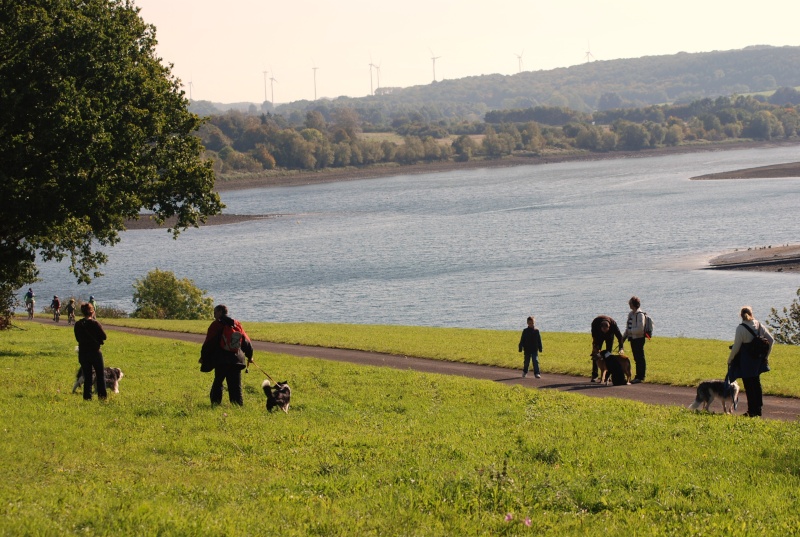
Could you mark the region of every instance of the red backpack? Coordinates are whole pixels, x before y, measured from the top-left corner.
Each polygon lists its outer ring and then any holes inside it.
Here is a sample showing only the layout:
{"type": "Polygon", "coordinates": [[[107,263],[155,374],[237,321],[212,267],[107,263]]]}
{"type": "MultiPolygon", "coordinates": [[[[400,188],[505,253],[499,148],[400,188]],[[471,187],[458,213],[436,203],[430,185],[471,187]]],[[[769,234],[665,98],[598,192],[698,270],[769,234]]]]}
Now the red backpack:
{"type": "Polygon", "coordinates": [[[234,320],[234,325],[232,326],[225,324],[223,328],[220,340],[220,345],[223,350],[233,353],[238,353],[241,349],[243,341],[246,337],[243,329],[240,323],[234,320]]]}

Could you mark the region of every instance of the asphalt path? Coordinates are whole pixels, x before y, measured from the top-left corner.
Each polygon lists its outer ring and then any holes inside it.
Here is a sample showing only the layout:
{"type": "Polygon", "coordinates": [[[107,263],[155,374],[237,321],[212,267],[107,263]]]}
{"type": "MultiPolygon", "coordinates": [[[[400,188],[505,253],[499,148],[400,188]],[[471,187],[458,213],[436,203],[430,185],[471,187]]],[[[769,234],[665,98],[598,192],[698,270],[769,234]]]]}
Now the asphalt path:
{"type": "MultiPolygon", "coordinates": [[[[589,377],[580,377],[542,372],[541,379],[536,379],[531,372],[527,378],[522,378],[520,369],[462,363],[355,350],[253,341],[253,348],[258,351],[366,365],[439,374],[454,375],[478,379],[489,380],[508,385],[519,385],[533,389],[552,389],[600,398],[609,397],[632,400],[650,404],[687,407],[695,400],[696,388],[646,383],[621,386],[607,386],[589,382],[589,377]]],[[[786,421],[795,421],[800,415],[800,399],[764,395],[763,418],[786,421]]],[[[205,335],[133,328],[109,325],[104,325],[105,330],[198,343],[202,343],[205,335]]],[[[747,410],[746,396],[742,388],[736,414],[740,415],[747,410]]],[[[721,403],[715,400],[710,409],[718,413],[722,412],[721,403]]],[[[35,319],[40,322],[51,324],[53,320],[35,319]]],[[[587,359],[587,374],[591,368],[587,359]]]]}

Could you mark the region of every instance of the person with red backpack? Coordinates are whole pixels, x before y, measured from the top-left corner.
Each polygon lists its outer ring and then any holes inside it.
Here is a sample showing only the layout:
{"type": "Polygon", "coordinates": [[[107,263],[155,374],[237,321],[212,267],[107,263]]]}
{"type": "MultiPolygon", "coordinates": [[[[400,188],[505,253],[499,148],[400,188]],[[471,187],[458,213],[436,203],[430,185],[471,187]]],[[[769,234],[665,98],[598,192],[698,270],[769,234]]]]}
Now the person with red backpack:
{"type": "Polygon", "coordinates": [[[252,359],[253,351],[251,341],[239,322],[228,316],[228,308],[224,305],[217,305],[214,309],[214,320],[208,329],[201,353],[202,370],[214,370],[215,374],[210,393],[211,405],[217,405],[222,403],[223,383],[226,381],[231,404],[243,406],[243,394],[241,380],[241,372],[252,359]]]}

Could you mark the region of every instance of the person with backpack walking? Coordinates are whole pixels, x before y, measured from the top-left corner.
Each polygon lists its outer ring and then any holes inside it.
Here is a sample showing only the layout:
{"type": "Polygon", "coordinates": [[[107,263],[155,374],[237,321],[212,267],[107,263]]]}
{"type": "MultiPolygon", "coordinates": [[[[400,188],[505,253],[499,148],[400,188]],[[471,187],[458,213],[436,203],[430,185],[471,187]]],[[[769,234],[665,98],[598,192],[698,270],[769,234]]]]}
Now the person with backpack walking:
{"type": "Polygon", "coordinates": [[[211,406],[221,404],[223,392],[223,382],[227,383],[230,403],[243,406],[243,395],[241,379],[241,372],[251,360],[253,355],[253,348],[250,340],[240,323],[228,316],[228,308],[224,305],[217,305],[214,309],[214,320],[210,325],[201,352],[201,359],[204,364],[208,361],[212,362],[214,373],[214,379],[210,393],[211,406]]]}
{"type": "Polygon", "coordinates": [[[729,374],[729,381],[733,382],[737,378],[742,377],[748,404],[748,411],[743,415],[751,417],[760,417],[762,413],[763,400],[760,374],[769,371],[768,358],[774,343],[774,338],[764,325],[755,320],[751,306],[743,306],[740,311],[741,323],[736,328],[734,341],[730,348],[730,353],[728,358],[729,374]],[[738,354],[738,366],[732,366],[738,354]]]}
{"type": "Polygon", "coordinates": [[[94,309],[91,304],[85,303],[80,306],[83,318],[75,323],[74,328],[75,337],[78,343],[78,357],[84,378],[83,391],[83,400],[92,400],[92,375],[94,370],[98,399],[105,400],[107,396],[105,380],[103,355],[100,349],[107,338],[102,326],[94,318],[94,309]]]}
{"type": "Polygon", "coordinates": [[[635,376],[631,383],[634,384],[644,382],[646,374],[646,364],[644,348],[646,337],[645,328],[646,318],[646,314],[640,310],[641,302],[637,296],[632,296],[629,301],[630,310],[627,321],[626,330],[623,335],[623,340],[630,340],[635,366],[635,376]]]}
{"type": "Polygon", "coordinates": [[[522,332],[518,348],[520,353],[524,351],[523,379],[527,376],[531,359],[533,362],[534,378],[541,378],[538,356],[538,352],[543,352],[540,331],[534,327],[535,320],[534,317],[530,316],[527,319],[527,326],[522,332]]]}

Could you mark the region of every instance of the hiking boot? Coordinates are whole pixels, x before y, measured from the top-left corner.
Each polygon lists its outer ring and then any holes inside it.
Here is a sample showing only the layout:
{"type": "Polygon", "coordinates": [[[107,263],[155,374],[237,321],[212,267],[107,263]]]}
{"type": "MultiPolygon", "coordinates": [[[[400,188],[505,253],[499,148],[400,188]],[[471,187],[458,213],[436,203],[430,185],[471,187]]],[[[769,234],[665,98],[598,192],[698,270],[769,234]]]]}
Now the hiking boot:
{"type": "Polygon", "coordinates": [[[636,384],[644,382],[643,379],[634,378],[631,382],[631,384],[636,384]]]}
{"type": "Polygon", "coordinates": [[[535,374],[535,378],[541,378],[541,375],[539,374],[535,374]]]}

